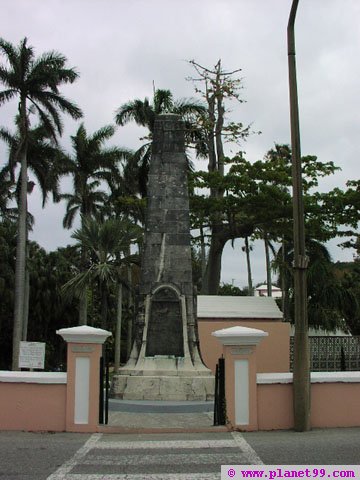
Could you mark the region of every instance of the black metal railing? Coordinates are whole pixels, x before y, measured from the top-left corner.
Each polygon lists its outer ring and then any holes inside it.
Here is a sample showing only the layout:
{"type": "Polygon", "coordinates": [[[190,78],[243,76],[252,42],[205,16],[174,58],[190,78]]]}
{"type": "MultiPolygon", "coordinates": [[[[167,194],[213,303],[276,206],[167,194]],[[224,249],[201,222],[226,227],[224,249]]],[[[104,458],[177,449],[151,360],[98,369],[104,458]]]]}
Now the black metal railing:
{"type": "Polygon", "coordinates": [[[104,356],[100,358],[100,376],[99,381],[100,385],[99,392],[99,424],[106,425],[108,424],[109,397],[109,365],[106,357],[106,353],[104,353],[104,356]]]}
{"type": "Polygon", "coordinates": [[[225,387],[225,360],[223,357],[219,358],[217,366],[216,364],[215,381],[215,387],[214,410],[214,426],[222,425],[226,425],[226,410],[225,387]]]}
{"type": "MultiPolygon", "coordinates": [[[[310,356],[310,367],[311,371],[360,371],[360,336],[314,336],[309,338],[310,356]]],[[[290,337],[290,371],[293,371],[294,347],[294,338],[290,337]]]]}

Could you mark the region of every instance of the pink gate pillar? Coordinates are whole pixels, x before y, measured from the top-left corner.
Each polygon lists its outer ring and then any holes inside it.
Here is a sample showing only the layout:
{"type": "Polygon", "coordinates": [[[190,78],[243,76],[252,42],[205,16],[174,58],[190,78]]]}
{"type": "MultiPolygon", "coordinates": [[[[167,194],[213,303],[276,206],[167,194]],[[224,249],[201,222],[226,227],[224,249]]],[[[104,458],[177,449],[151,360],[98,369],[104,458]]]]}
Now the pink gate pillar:
{"type": "Polygon", "coordinates": [[[73,432],[97,432],[99,417],[99,399],[100,387],[99,383],[100,369],[100,358],[102,354],[102,346],[106,339],[112,334],[108,331],[84,325],[76,327],[61,329],[56,332],[67,342],[67,384],[66,407],[66,431],[73,432]]]}
{"type": "Polygon", "coordinates": [[[256,347],[264,337],[268,336],[268,333],[261,330],[239,326],[235,326],[213,332],[212,334],[220,341],[223,346],[223,355],[225,359],[225,389],[227,420],[232,428],[240,429],[246,431],[258,430],[257,407],[257,391],[256,376],[257,372],[256,357],[256,347]]]}

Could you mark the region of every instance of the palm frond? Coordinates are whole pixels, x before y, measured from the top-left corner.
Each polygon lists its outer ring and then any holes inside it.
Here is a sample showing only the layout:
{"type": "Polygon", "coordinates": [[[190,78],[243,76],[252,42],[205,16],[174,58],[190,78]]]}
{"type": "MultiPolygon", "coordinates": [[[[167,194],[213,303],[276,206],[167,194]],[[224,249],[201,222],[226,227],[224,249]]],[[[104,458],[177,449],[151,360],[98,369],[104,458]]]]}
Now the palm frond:
{"type": "Polygon", "coordinates": [[[193,116],[197,117],[206,115],[207,111],[205,105],[195,99],[191,98],[184,98],[177,100],[174,104],[172,109],[172,113],[180,115],[183,117],[193,116]]]}
{"type": "Polygon", "coordinates": [[[14,98],[17,94],[18,92],[14,89],[9,89],[0,92],[0,105],[4,104],[5,102],[9,101],[14,98]]]}
{"type": "Polygon", "coordinates": [[[151,110],[149,101],[146,97],[145,100],[136,99],[130,102],[123,104],[116,112],[115,120],[118,125],[123,126],[131,121],[135,121],[138,125],[143,126],[148,126],[148,114],[151,110]]]}
{"type": "Polygon", "coordinates": [[[33,55],[33,48],[27,46],[27,38],[25,37],[20,43],[18,48],[14,47],[11,43],[0,37],[0,49],[7,58],[12,68],[17,68],[18,66],[19,57],[23,51],[26,51],[29,59],[31,59],[33,55]]]}
{"type": "Polygon", "coordinates": [[[101,128],[95,132],[89,140],[89,146],[91,148],[90,146],[99,146],[114,135],[115,131],[115,130],[114,126],[110,125],[108,125],[101,128]]]}
{"type": "Polygon", "coordinates": [[[73,205],[75,206],[69,207],[67,209],[65,215],[63,219],[63,227],[67,229],[69,229],[72,227],[74,219],[76,214],[79,210],[80,209],[78,205],[73,205]]]}
{"type": "Polygon", "coordinates": [[[37,99],[37,101],[41,102],[47,109],[49,104],[60,109],[64,113],[69,114],[73,119],[77,119],[82,118],[83,114],[81,110],[75,103],[68,100],[64,97],[61,94],[46,90],[47,91],[37,91],[33,93],[33,98],[37,99]]]}

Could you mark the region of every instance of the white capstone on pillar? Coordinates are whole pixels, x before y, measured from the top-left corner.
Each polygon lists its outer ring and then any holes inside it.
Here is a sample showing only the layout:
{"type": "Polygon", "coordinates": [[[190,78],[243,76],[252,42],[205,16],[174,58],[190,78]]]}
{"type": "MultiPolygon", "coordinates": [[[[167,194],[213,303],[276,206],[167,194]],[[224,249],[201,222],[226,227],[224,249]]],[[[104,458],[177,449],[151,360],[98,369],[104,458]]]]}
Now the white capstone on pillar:
{"type": "Polygon", "coordinates": [[[56,332],[67,342],[67,389],[66,412],[66,431],[77,432],[97,432],[99,416],[99,399],[100,387],[99,383],[100,371],[100,358],[102,355],[102,346],[106,339],[112,334],[108,331],[84,325],[76,327],[61,329],[56,332]]]}
{"type": "Polygon", "coordinates": [[[258,429],[257,414],[257,395],[256,376],[257,372],[256,361],[256,347],[264,337],[268,336],[268,333],[261,330],[240,326],[236,326],[212,332],[212,334],[220,341],[223,346],[223,355],[225,359],[225,385],[226,407],[227,419],[231,427],[248,431],[258,429]]]}

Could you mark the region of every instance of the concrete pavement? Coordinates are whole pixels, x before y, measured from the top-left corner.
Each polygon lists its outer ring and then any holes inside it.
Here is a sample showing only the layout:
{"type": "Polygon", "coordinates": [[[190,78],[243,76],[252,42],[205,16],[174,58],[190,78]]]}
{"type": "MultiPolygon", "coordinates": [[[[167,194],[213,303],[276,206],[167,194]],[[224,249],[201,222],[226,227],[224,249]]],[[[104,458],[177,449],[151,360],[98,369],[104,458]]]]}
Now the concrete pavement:
{"type": "Polygon", "coordinates": [[[173,430],[198,430],[210,429],[213,425],[213,416],[214,402],[188,401],[130,401],[114,399],[110,399],[109,406],[109,427],[120,432],[135,428],[138,432],[142,431],[146,433],[160,429],[173,430]]]}

